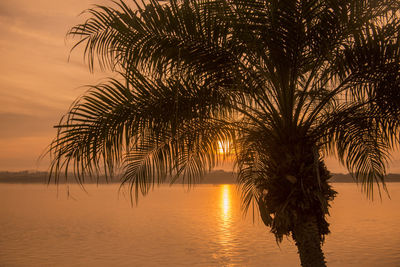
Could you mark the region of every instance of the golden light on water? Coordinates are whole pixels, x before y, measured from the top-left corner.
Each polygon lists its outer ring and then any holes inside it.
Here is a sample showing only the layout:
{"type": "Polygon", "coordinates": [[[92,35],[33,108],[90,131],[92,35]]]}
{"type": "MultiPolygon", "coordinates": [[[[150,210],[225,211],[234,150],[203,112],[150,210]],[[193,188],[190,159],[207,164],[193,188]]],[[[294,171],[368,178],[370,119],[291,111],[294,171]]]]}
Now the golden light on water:
{"type": "Polygon", "coordinates": [[[219,241],[221,245],[222,251],[220,251],[220,255],[229,255],[234,246],[232,242],[233,238],[232,233],[232,204],[231,185],[221,185],[220,212],[220,218],[219,237],[219,241]]]}
{"type": "Polygon", "coordinates": [[[223,185],[222,188],[221,206],[223,221],[227,221],[230,218],[231,214],[231,201],[230,190],[230,186],[228,185],[223,185]]]}

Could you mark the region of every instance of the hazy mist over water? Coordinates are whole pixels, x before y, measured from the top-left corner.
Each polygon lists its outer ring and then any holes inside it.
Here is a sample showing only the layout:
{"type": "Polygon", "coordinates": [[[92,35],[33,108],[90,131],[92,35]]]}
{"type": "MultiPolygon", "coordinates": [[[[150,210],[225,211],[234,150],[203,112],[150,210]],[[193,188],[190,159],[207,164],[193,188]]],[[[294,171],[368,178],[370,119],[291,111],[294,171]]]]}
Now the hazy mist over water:
{"type": "MultiPolygon", "coordinates": [[[[253,225],[251,210],[246,218],[242,218],[239,195],[234,185],[200,185],[188,192],[180,185],[170,187],[162,186],[146,197],[140,199],[138,207],[131,207],[127,192],[118,194],[119,185],[86,185],[87,195],[76,185],[60,185],[57,192],[56,186],[32,185],[0,184],[0,266],[218,266],[298,266],[299,262],[296,248],[291,240],[286,240],[278,247],[272,234],[256,217],[253,225]]],[[[333,184],[339,193],[332,206],[330,221],[332,234],[328,236],[323,247],[328,261],[328,266],[400,266],[400,183],[392,183],[388,185],[391,195],[391,201],[385,196],[382,202],[378,198],[373,202],[367,201],[355,184],[333,184]]]]}

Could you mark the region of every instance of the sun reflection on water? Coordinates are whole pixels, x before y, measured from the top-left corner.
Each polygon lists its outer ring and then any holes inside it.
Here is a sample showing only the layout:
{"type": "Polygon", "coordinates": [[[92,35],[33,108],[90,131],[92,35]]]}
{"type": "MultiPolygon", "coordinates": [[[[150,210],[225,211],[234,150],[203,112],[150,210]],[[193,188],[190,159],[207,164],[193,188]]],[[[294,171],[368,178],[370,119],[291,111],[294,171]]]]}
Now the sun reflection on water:
{"type": "Polygon", "coordinates": [[[222,260],[225,265],[230,263],[230,257],[233,251],[233,246],[234,246],[233,242],[232,229],[232,202],[231,185],[221,185],[220,212],[220,220],[219,239],[219,243],[221,247],[221,250],[218,257],[222,260]]]}
{"type": "Polygon", "coordinates": [[[222,212],[222,220],[223,222],[227,222],[230,220],[231,214],[231,205],[230,186],[228,185],[223,185],[222,188],[221,208],[222,212]]]}

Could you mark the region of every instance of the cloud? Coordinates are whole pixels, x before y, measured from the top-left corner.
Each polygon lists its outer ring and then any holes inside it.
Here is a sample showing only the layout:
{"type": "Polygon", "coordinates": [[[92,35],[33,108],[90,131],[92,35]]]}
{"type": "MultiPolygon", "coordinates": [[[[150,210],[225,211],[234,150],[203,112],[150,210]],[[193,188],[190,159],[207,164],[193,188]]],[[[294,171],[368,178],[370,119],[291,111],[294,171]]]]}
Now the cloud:
{"type": "Polygon", "coordinates": [[[24,137],[47,136],[51,136],[55,135],[56,131],[53,127],[56,123],[56,118],[52,117],[44,117],[13,113],[0,113],[0,125],[2,125],[0,133],[0,139],[12,139],[24,137]]]}
{"type": "Polygon", "coordinates": [[[52,139],[49,137],[43,136],[45,137],[18,137],[7,139],[0,138],[0,171],[10,171],[27,170],[25,169],[34,170],[46,170],[49,165],[49,157],[40,158],[46,150],[46,148],[50,143],[52,139]]]}
{"type": "Polygon", "coordinates": [[[90,75],[87,68],[82,61],[82,50],[75,51],[68,63],[69,48],[77,40],[65,41],[65,35],[71,27],[84,21],[85,16],[77,16],[84,10],[95,4],[113,4],[108,0],[70,0],[66,1],[42,0],[0,0],[0,31],[2,36],[0,40],[0,55],[2,59],[0,63],[0,168],[13,170],[33,168],[38,156],[51,141],[55,135],[55,131],[53,127],[67,110],[74,99],[83,93],[87,89],[80,87],[87,84],[94,84],[106,75],[90,75]]]}

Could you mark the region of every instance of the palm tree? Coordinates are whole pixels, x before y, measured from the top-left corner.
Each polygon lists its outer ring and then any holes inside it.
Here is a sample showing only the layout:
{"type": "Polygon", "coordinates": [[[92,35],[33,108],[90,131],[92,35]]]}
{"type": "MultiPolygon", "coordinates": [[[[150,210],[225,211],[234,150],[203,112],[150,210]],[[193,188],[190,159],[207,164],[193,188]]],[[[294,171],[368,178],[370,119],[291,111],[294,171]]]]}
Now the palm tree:
{"type": "Polygon", "coordinates": [[[57,180],[61,172],[73,169],[78,182],[103,170],[109,175],[122,166],[124,173],[122,183],[129,183],[136,197],[147,194],[155,184],[174,181],[179,177],[190,185],[224,159],[218,151],[219,142],[229,142],[236,165],[244,210],[253,204],[258,205],[262,220],[280,242],[284,236],[291,236],[297,245],[302,266],[326,266],[321,246],[330,229],[325,217],[336,193],[328,183],[330,175],[324,163],[326,155],[335,155],[370,196],[375,183],[385,188],[384,179],[390,152],[398,142],[400,95],[400,37],[399,2],[394,0],[196,0],[151,1],[139,4],[135,0],[129,5],[121,0],[112,7],[98,6],[88,10],[89,18],[69,31],[69,35],[80,38],[75,46],[85,46],[84,54],[91,71],[97,66],[118,73],[119,77],[93,87],[75,102],[57,126],[59,132],[48,150],[52,156],[51,175],[57,180]]]}

